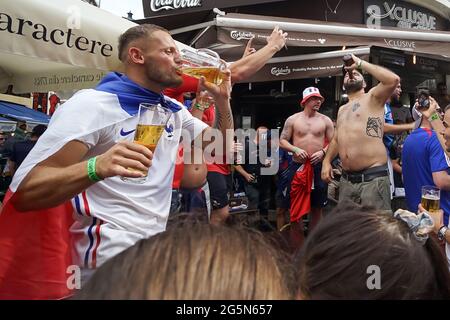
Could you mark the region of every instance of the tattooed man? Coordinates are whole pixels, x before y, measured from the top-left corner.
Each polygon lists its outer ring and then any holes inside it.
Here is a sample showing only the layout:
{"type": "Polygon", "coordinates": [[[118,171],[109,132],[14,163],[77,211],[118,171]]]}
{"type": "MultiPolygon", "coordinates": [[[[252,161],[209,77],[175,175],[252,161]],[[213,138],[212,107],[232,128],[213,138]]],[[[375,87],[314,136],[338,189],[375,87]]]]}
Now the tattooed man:
{"type": "Polygon", "coordinates": [[[360,59],[353,55],[354,64],[345,68],[344,86],[350,101],[339,109],[335,134],[329,146],[322,168],[322,179],[329,182],[333,176],[331,162],[338,153],[342,162],[343,171],[340,185],[339,200],[348,199],[360,204],[373,206],[383,210],[391,210],[389,178],[387,168],[387,155],[383,142],[384,106],[386,101],[392,94],[399,83],[400,79],[396,74],[384,68],[360,59]],[[380,82],[365,94],[366,84],[362,74],[355,69],[367,72],[380,82]]]}

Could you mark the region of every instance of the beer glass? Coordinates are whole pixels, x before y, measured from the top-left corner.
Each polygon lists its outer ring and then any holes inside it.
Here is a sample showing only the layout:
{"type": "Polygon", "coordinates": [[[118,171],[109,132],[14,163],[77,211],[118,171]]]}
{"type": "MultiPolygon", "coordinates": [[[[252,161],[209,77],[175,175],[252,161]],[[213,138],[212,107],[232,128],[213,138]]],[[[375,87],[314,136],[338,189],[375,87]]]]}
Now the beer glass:
{"type": "MultiPolygon", "coordinates": [[[[139,106],[138,121],[134,137],[134,143],[142,145],[148,148],[154,153],[160,138],[163,132],[172,113],[169,109],[165,108],[158,104],[141,103],[139,106]]],[[[145,176],[137,178],[122,177],[122,180],[135,183],[143,183],[147,180],[148,169],[144,172],[142,172],[145,176]]],[[[127,168],[134,171],[136,169],[127,168]]]]}
{"type": "Polygon", "coordinates": [[[429,211],[430,212],[435,212],[439,210],[440,206],[439,201],[440,203],[440,191],[437,187],[433,186],[423,186],[422,188],[422,192],[421,203],[425,210],[429,211]]]}
{"type": "Polygon", "coordinates": [[[182,64],[181,71],[185,74],[197,78],[204,76],[207,81],[214,84],[219,85],[223,82],[224,71],[226,68],[226,63],[220,59],[219,55],[215,52],[211,50],[207,49],[200,49],[193,51],[185,49],[181,50],[182,60],[182,64]]]}

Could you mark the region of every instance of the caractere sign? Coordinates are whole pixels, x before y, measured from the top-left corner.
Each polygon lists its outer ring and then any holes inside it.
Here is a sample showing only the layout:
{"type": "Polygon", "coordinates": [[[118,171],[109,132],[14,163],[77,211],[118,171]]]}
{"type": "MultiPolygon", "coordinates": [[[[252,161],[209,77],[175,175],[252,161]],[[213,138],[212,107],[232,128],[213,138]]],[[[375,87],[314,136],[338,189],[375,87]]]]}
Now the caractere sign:
{"type": "Polygon", "coordinates": [[[401,1],[383,0],[364,0],[365,20],[366,25],[370,28],[379,28],[383,26],[390,26],[409,29],[438,30],[446,30],[444,19],[437,17],[437,15],[429,10],[412,4],[401,1]]]}
{"type": "Polygon", "coordinates": [[[216,7],[222,9],[222,8],[242,6],[265,3],[285,1],[287,0],[142,0],[145,17],[152,17],[166,15],[172,15],[190,12],[203,11],[210,10],[216,7]]]}

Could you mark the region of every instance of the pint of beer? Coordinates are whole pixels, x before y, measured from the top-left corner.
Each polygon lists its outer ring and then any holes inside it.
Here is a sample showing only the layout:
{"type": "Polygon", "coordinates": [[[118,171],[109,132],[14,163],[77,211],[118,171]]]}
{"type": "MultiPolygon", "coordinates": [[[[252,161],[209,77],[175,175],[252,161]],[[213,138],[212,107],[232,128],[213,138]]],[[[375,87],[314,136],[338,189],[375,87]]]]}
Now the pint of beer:
{"type": "Polygon", "coordinates": [[[422,189],[422,193],[421,204],[424,208],[426,210],[432,212],[438,211],[440,207],[440,191],[437,187],[431,186],[423,186],[422,189]]]}
{"type": "Polygon", "coordinates": [[[226,69],[226,65],[224,61],[222,61],[217,53],[211,50],[207,49],[200,49],[193,51],[183,49],[181,50],[182,58],[182,64],[181,71],[188,75],[196,78],[205,77],[206,81],[219,85],[222,83],[224,75],[224,70],[226,69]]]}
{"type": "MultiPolygon", "coordinates": [[[[159,104],[155,105],[147,103],[142,103],[139,105],[138,122],[134,137],[134,142],[143,145],[154,152],[169,120],[172,113],[169,109],[163,107],[159,104]]],[[[122,177],[123,182],[124,181],[135,183],[142,183],[146,182],[148,171],[142,172],[144,176],[140,178],[134,178],[122,177]]],[[[128,170],[136,170],[132,168],[128,168],[128,170]]]]}

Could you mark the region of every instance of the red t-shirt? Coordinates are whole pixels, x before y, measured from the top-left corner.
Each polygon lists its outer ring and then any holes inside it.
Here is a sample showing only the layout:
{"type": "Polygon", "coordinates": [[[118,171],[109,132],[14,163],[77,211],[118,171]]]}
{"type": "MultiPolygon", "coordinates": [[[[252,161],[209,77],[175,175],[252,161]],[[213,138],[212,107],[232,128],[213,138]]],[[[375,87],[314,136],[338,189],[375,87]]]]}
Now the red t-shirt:
{"type": "Polygon", "coordinates": [[[183,94],[187,92],[197,92],[199,80],[196,78],[188,76],[183,74],[182,76],[183,78],[183,82],[179,87],[173,88],[168,88],[163,91],[163,94],[169,97],[177,100],[181,103],[185,102],[184,101],[183,94]]]}
{"type": "MultiPolygon", "coordinates": [[[[172,88],[168,88],[163,91],[163,94],[169,97],[177,100],[183,104],[184,100],[183,94],[186,92],[196,92],[198,87],[199,80],[193,77],[188,76],[183,74],[183,82],[180,87],[172,88]]],[[[183,175],[184,171],[183,152],[183,148],[181,144],[180,144],[176,162],[173,181],[172,188],[176,189],[180,188],[181,182],[183,175]]]]}

